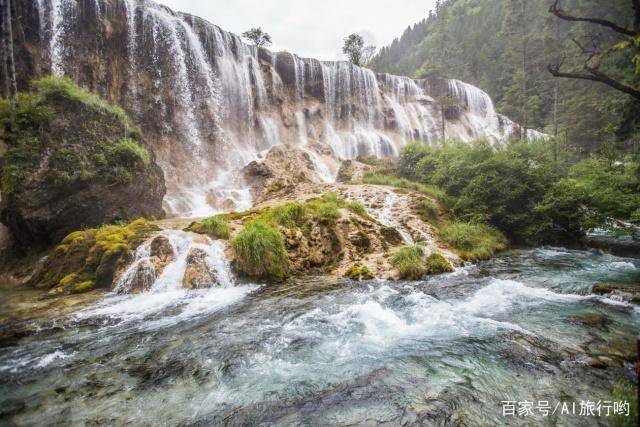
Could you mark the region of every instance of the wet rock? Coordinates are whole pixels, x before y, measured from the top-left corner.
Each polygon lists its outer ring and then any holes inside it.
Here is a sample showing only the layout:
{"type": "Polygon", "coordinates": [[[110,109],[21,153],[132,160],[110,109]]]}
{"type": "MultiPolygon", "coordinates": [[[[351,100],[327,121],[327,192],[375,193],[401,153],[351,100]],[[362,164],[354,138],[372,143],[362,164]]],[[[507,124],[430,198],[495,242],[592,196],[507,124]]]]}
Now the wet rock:
{"type": "Polygon", "coordinates": [[[157,277],[155,266],[151,260],[144,259],[138,264],[134,273],[127,285],[126,293],[139,293],[150,290],[157,277]]]}
{"type": "Polygon", "coordinates": [[[612,322],[609,318],[601,314],[597,313],[590,313],[586,314],[571,316],[568,319],[569,321],[583,325],[600,328],[605,328],[612,322]]]}
{"type": "Polygon", "coordinates": [[[218,279],[217,274],[207,262],[207,254],[204,250],[197,248],[192,248],[188,254],[186,261],[187,265],[183,280],[183,287],[189,289],[200,289],[212,287],[218,284],[218,279]]]}
{"type": "Polygon", "coordinates": [[[640,304],[640,286],[633,287],[627,286],[622,286],[603,284],[595,284],[592,288],[592,293],[599,295],[606,296],[609,298],[619,301],[629,302],[635,304],[640,304]]]}

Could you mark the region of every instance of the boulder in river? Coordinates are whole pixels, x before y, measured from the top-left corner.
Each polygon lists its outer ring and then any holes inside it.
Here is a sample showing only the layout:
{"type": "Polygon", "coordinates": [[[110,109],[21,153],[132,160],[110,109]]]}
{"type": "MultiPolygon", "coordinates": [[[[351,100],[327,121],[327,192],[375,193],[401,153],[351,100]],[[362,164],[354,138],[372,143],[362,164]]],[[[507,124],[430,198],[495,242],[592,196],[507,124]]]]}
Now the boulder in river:
{"type": "Polygon", "coordinates": [[[189,289],[200,289],[212,287],[218,284],[218,280],[217,273],[213,267],[207,261],[208,254],[203,249],[197,248],[192,248],[187,255],[186,262],[187,264],[183,280],[183,287],[189,289]]]}

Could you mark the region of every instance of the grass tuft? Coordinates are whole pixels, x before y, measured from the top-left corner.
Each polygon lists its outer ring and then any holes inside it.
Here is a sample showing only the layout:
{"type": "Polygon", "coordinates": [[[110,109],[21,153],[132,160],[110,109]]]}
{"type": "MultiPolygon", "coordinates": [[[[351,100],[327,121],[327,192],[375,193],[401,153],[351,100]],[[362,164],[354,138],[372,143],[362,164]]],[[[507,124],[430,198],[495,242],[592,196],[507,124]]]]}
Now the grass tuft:
{"type": "Polygon", "coordinates": [[[284,238],[281,232],[268,222],[260,220],[253,220],[232,241],[232,247],[235,255],[234,266],[240,273],[253,278],[281,281],[289,275],[289,260],[284,244],[284,238]]]}
{"type": "Polygon", "coordinates": [[[212,216],[199,221],[192,222],[187,228],[186,230],[201,234],[206,234],[215,239],[228,239],[230,235],[231,229],[227,222],[221,216],[212,216]]]}
{"type": "Polygon", "coordinates": [[[426,262],[426,270],[428,274],[440,274],[450,272],[454,270],[450,263],[439,253],[433,253],[427,257],[426,262]]]}
{"type": "Polygon", "coordinates": [[[407,246],[402,248],[391,257],[391,263],[398,271],[401,279],[410,280],[418,280],[422,278],[426,272],[422,260],[424,253],[423,248],[417,245],[407,246]]]}
{"type": "Polygon", "coordinates": [[[497,252],[506,249],[507,245],[507,241],[500,231],[486,225],[480,224],[458,222],[443,227],[438,231],[439,238],[457,252],[460,257],[466,261],[477,261],[491,258],[497,252]]]}

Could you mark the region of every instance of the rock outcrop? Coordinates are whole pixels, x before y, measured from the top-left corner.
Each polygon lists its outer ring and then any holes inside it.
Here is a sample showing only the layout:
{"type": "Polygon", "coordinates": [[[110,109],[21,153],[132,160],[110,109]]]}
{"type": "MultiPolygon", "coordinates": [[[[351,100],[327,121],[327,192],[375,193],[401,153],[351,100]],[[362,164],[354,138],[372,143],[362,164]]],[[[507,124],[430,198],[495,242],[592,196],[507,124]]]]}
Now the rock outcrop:
{"type": "Polygon", "coordinates": [[[121,109],[110,105],[91,93],[82,91],[67,79],[46,78],[36,82],[34,92],[25,94],[18,99],[19,115],[16,128],[4,135],[8,148],[2,159],[2,185],[1,220],[9,228],[17,249],[43,248],[53,244],[74,230],[143,217],[163,217],[162,202],[165,191],[163,172],[156,163],[152,149],[143,142],[139,132],[121,109]]]}

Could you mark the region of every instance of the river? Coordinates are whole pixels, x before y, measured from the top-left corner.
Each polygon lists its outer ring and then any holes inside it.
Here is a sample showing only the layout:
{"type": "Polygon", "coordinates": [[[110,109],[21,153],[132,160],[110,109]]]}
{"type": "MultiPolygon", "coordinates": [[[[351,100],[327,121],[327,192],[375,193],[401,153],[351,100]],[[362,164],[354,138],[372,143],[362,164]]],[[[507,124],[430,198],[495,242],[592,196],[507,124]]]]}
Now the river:
{"type": "Polygon", "coordinates": [[[49,316],[18,321],[12,313],[33,291],[11,289],[1,291],[3,328],[23,328],[27,332],[6,335],[0,343],[0,424],[225,425],[432,425],[532,425],[599,425],[608,419],[554,414],[504,418],[505,401],[581,402],[611,399],[611,387],[618,379],[632,378],[635,341],[640,325],[640,309],[625,303],[589,294],[594,283],[637,285],[640,281],[640,260],[588,251],[542,248],[508,253],[496,259],[417,282],[347,282],[313,278],[299,279],[273,288],[238,282],[211,290],[189,291],[167,286],[142,295],[107,295],[70,309],[48,310],[49,316]],[[589,358],[599,358],[607,364],[605,369],[589,366],[589,358]]]}

